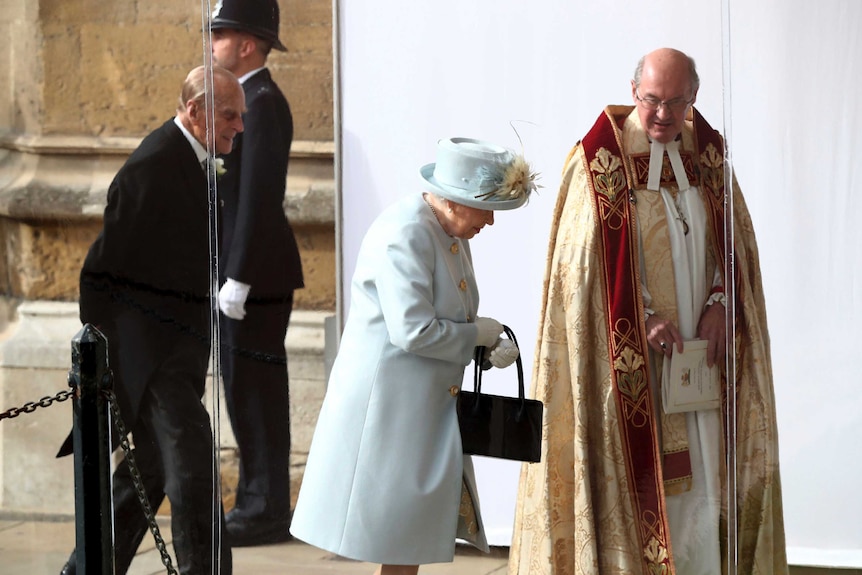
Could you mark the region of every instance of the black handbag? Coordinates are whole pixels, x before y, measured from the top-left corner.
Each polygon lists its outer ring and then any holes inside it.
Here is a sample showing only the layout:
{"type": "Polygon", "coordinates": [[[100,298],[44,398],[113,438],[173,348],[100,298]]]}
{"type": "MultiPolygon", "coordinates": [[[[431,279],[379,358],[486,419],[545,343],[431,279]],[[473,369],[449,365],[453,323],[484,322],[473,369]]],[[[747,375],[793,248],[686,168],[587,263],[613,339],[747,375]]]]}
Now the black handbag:
{"type": "MultiPolygon", "coordinates": [[[[520,354],[516,361],[518,380],[518,398],[481,393],[482,365],[485,348],[477,346],[474,359],[474,391],[460,390],[457,401],[457,411],[464,453],[483,456],[529,462],[539,462],[541,458],[541,444],[543,405],[540,400],[525,399],[523,368],[520,354]]],[[[510,328],[503,326],[507,337],[517,345],[514,334],[510,328]]]]}

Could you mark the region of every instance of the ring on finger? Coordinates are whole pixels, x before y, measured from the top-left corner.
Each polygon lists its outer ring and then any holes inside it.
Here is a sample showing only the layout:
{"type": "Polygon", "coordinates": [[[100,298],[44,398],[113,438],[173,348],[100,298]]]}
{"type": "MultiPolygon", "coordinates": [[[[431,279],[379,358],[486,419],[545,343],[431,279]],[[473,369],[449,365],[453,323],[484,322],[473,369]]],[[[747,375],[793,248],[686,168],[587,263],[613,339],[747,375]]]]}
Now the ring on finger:
{"type": "Polygon", "coordinates": [[[667,349],[667,344],[663,341],[659,344],[662,349],[665,350],[667,349]]]}

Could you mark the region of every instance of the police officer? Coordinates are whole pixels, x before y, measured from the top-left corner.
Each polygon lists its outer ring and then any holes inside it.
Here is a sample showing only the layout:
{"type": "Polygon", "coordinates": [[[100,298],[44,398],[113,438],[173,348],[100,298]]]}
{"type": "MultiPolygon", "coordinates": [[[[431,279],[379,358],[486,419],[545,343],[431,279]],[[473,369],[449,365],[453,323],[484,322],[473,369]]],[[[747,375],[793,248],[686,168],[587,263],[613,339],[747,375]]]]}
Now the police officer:
{"type": "Polygon", "coordinates": [[[286,51],[278,37],[279,7],[276,0],[219,0],[211,17],[213,61],[233,72],[239,78],[246,96],[245,133],[238,137],[233,151],[223,159],[225,171],[217,183],[222,209],[219,306],[223,314],[221,321],[221,366],[227,409],[239,449],[240,467],[235,507],[226,515],[228,540],[235,546],[251,546],[289,540],[290,488],[289,465],[290,435],[288,380],[285,338],[293,303],[293,291],[304,286],[298,246],[283,208],[288,162],[294,130],[289,104],[265,66],[271,49],[286,51]]]}

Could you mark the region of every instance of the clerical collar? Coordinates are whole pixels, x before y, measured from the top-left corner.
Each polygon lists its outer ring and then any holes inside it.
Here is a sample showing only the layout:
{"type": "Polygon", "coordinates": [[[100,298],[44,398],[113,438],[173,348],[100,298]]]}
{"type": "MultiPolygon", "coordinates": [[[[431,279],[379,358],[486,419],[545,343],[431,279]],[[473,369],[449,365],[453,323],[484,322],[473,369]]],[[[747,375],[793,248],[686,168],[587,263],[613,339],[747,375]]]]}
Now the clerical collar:
{"type": "Polygon", "coordinates": [[[660,185],[664,152],[666,151],[673,170],[679,191],[684,191],[690,188],[690,184],[685,172],[679,149],[681,142],[681,138],[678,138],[666,144],[652,140],[650,144],[650,155],[649,172],[647,186],[648,190],[660,190],[660,185]]]}

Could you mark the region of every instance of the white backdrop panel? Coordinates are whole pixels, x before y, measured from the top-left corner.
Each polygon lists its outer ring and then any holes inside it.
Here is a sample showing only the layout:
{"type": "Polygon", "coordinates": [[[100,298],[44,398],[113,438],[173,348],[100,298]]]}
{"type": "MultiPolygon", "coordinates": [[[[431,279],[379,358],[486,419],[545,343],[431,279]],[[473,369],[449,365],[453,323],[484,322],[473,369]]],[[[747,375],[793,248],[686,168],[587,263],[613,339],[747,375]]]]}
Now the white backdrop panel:
{"type": "MultiPolygon", "coordinates": [[[[440,0],[433,2],[404,2],[400,0],[342,0],[338,3],[341,99],[342,307],[346,315],[356,254],[368,225],[384,207],[404,195],[421,192],[418,167],[434,160],[436,140],[452,136],[479,137],[517,148],[521,146],[509,123],[515,122],[527,158],[542,175],[543,190],[523,210],[497,213],[496,223],[471,242],[482,299],[480,313],[508,323],[520,338],[527,378],[531,371],[550,219],[564,157],[608,103],[630,104],[629,80],[639,55],[659,46],[674,46],[696,57],[702,82],[697,106],[715,128],[724,129],[724,100],[733,101],[731,153],[758,232],[774,354],[788,541],[795,562],[861,566],[860,499],[852,488],[862,469],[853,438],[862,431],[854,362],[859,355],[852,331],[861,320],[860,231],[854,225],[860,200],[850,192],[859,188],[859,107],[860,47],[854,31],[860,27],[861,2],[833,0],[817,3],[816,13],[805,0],[765,0],[731,3],[731,93],[722,91],[722,3],[718,0],[659,0],[648,3],[535,0],[440,0]]],[[[491,544],[509,545],[519,465],[480,458],[477,463],[482,508],[491,544]]],[[[514,392],[514,370],[488,374],[489,392],[514,392]]]]}
{"type": "Polygon", "coordinates": [[[858,438],[862,432],[859,326],[862,321],[862,233],[858,222],[862,212],[862,110],[859,94],[862,89],[862,44],[858,36],[862,20],[862,1],[834,0],[814,3],[801,0],[759,0],[755,2],[733,2],[731,11],[733,160],[757,229],[773,354],[788,553],[791,563],[862,567],[862,500],[858,486],[862,468],[858,438]]]}

